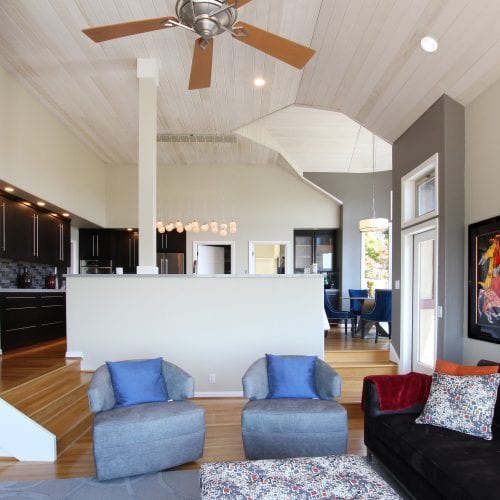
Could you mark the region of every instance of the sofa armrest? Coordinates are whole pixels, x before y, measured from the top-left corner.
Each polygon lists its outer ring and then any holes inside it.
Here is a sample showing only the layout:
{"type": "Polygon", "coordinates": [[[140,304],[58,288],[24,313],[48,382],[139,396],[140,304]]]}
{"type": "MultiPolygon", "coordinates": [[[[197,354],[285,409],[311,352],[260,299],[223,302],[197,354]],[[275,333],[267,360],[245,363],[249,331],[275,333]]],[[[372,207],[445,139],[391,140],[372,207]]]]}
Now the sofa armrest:
{"type": "MultiPolygon", "coordinates": [[[[375,383],[368,379],[363,380],[362,403],[362,408],[364,412],[364,417],[365,421],[381,415],[394,414],[409,414],[413,413],[417,414],[421,412],[425,406],[425,402],[415,404],[406,408],[402,409],[380,410],[380,401],[378,392],[375,383]]],[[[399,375],[393,375],[393,377],[399,377],[399,375]]]]}
{"type": "Polygon", "coordinates": [[[192,376],[177,365],[164,360],[163,362],[162,371],[169,396],[171,398],[176,401],[194,397],[194,380],[192,376]]]}
{"type": "Polygon", "coordinates": [[[108,410],[112,408],[116,405],[116,401],[109,372],[106,365],[101,365],[95,372],[92,377],[88,390],[88,395],[90,407],[93,413],[108,410]]]}
{"type": "Polygon", "coordinates": [[[315,382],[316,386],[316,390],[321,399],[328,400],[333,400],[341,395],[341,387],[342,381],[340,376],[335,369],[319,358],[316,363],[315,382]]]}
{"type": "Polygon", "coordinates": [[[266,358],[259,358],[248,368],[242,379],[244,397],[251,400],[258,399],[266,399],[269,393],[269,389],[266,358]]]}

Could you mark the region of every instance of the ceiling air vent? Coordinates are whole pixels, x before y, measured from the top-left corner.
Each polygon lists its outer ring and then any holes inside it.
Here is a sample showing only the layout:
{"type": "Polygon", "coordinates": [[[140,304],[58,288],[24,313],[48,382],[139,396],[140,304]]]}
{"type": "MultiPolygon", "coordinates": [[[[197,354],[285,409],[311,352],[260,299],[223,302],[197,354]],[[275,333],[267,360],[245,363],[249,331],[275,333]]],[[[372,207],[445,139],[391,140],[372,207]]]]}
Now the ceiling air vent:
{"type": "Polygon", "coordinates": [[[186,133],[182,134],[173,134],[161,133],[157,135],[157,142],[174,143],[237,143],[237,137],[232,134],[190,134],[186,133]]]}

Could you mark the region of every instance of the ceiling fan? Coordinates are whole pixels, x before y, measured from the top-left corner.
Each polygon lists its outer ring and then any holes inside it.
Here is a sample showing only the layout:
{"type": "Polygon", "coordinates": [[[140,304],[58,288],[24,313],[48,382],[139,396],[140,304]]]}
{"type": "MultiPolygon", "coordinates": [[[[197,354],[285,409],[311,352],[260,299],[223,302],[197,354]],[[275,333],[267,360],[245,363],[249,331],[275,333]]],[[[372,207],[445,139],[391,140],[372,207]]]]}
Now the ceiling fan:
{"type": "Polygon", "coordinates": [[[176,11],[177,17],[163,17],[88,28],[82,30],[87,36],[97,43],[126,36],[175,27],[180,27],[198,34],[199,38],[195,41],[189,85],[190,90],[210,87],[211,79],[213,47],[213,37],[227,31],[236,39],[299,69],[303,68],[316,51],[310,48],[243,22],[237,22],[237,9],[253,0],[176,0],[176,11]]]}

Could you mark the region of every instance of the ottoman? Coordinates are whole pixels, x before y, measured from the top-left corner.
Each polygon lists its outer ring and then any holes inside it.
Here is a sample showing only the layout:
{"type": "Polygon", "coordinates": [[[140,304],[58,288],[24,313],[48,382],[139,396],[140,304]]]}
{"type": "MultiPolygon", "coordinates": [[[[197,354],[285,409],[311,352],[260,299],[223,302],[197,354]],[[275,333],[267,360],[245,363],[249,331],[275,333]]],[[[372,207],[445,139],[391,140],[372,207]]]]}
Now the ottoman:
{"type": "Polygon", "coordinates": [[[264,459],[321,456],[346,453],[347,445],[347,413],[344,407],[333,400],[281,399],[250,400],[244,408],[242,414],[242,435],[246,459],[264,459]]]}
{"type": "Polygon", "coordinates": [[[362,498],[366,500],[393,500],[401,498],[360,456],[343,455],[339,456],[313,457],[276,460],[267,460],[207,463],[202,465],[200,477],[202,498],[206,500],[215,500],[221,498],[235,500],[252,498],[267,499],[342,498],[362,498]]]}

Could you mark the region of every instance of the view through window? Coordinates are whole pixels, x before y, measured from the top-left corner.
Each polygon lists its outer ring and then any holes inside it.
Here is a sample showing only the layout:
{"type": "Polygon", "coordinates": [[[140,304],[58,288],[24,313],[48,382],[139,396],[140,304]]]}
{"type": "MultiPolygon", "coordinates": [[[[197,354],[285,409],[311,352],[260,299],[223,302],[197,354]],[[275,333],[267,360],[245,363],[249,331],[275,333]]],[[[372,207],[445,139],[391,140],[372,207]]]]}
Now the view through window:
{"type": "Polygon", "coordinates": [[[379,231],[375,232],[362,232],[362,264],[361,287],[368,288],[372,295],[375,288],[385,289],[389,289],[389,266],[390,262],[389,239],[389,231],[379,231]]]}

